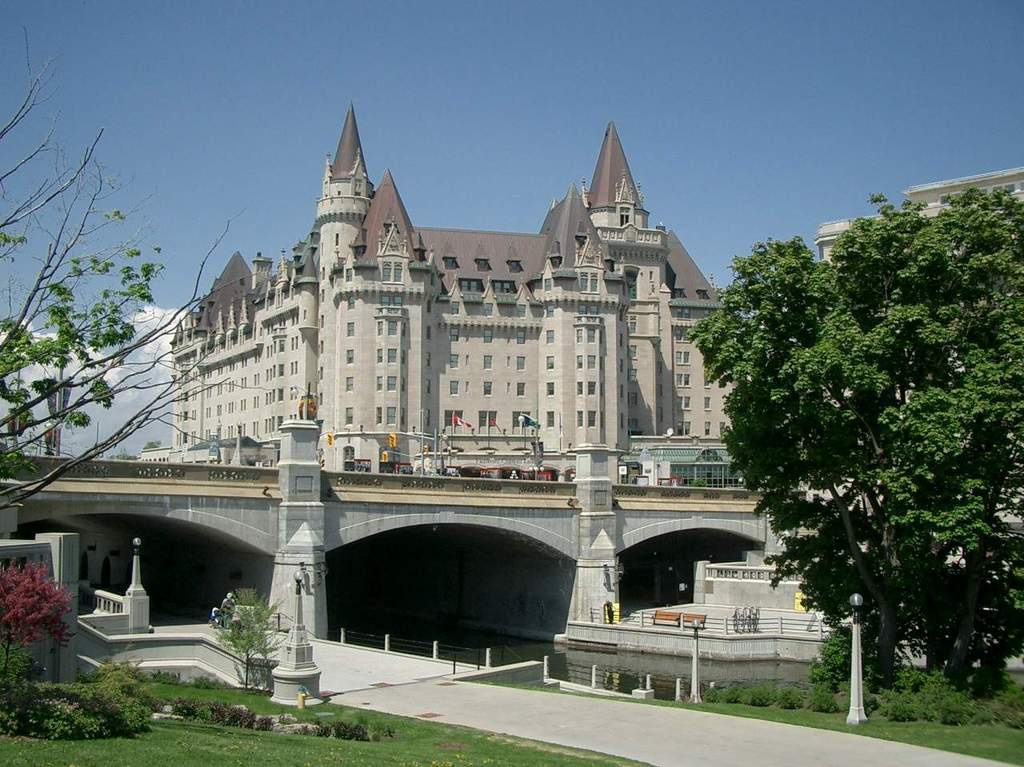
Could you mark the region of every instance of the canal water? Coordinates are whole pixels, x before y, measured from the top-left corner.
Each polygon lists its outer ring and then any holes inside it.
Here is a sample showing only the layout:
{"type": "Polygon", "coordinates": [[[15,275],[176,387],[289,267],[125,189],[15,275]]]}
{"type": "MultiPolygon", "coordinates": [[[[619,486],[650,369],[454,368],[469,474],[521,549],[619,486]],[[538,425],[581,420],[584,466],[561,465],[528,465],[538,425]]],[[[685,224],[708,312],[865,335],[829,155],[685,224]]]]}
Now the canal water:
{"type": "MultiPolygon", "coordinates": [[[[552,642],[527,639],[423,621],[403,616],[373,616],[363,613],[356,618],[347,615],[346,642],[382,647],[384,634],[390,634],[391,648],[397,651],[430,654],[433,640],[440,643],[442,657],[465,663],[483,665],[485,648],[491,648],[492,666],[549,657],[549,671],[553,678],[590,686],[592,666],[597,666],[597,684],[605,689],[628,693],[644,684],[646,675],[650,674],[656,698],[670,700],[674,697],[675,679],[681,679],[684,691],[689,690],[691,659],[686,657],[589,647],[566,647],[552,642]]],[[[809,664],[795,661],[771,660],[700,660],[700,677],[703,684],[713,683],[720,687],[761,682],[808,686],[809,664]]],[[[328,637],[337,640],[339,631],[335,627],[328,637]]]]}

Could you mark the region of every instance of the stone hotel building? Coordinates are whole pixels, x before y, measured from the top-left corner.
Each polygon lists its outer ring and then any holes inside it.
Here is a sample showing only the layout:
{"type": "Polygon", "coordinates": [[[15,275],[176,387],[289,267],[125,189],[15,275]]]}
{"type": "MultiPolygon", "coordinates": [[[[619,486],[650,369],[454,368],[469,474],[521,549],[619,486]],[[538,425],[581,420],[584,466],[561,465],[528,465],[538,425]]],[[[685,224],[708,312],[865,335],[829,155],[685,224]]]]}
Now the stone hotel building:
{"type": "Polygon", "coordinates": [[[576,445],[603,444],[620,456],[650,440],[691,456],[713,450],[719,461],[723,391],[705,381],[701,355],[689,338],[692,325],[716,307],[716,293],[673,230],[651,225],[647,203],[634,179],[614,124],[608,124],[589,186],[571,186],[549,211],[535,234],[414,226],[389,170],[373,184],[351,107],[334,156],[327,159],[311,232],[276,263],[258,252],[250,265],[238,252],[231,257],[203,302],[176,331],[173,348],[183,393],[175,417],[172,460],[215,460],[221,445],[224,461],[251,463],[274,459],[280,422],[293,415],[307,389],[316,397],[324,431],[321,445],[326,469],[400,470],[404,464],[418,465],[420,450],[440,453],[449,466],[571,468],[576,445]],[[239,461],[227,456],[240,445],[239,461]]]}

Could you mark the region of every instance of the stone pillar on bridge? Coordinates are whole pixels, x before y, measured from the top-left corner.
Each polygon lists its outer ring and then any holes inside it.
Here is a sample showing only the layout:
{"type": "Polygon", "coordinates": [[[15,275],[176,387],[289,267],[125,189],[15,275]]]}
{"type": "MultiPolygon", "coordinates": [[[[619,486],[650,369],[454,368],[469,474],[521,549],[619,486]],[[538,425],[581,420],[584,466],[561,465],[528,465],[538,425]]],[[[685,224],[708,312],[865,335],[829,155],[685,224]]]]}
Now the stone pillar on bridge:
{"type": "Polygon", "coordinates": [[[326,638],[327,623],[324,542],[324,505],[321,499],[321,472],[317,450],[320,434],[319,426],[313,420],[288,420],[278,428],[281,433],[280,458],[278,465],[281,500],[278,515],[278,542],[275,557],[270,599],[290,620],[294,602],[294,575],[298,569],[302,574],[302,586],[305,597],[305,628],[316,638],[326,638]]]}
{"type": "Polygon", "coordinates": [[[571,611],[571,620],[590,620],[591,613],[603,609],[604,603],[617,601],[616,542],[619,537],[619,519],[612,505],[612,488],[609,449],[606,445],[584,444],[576,447],[576,499],[579,511],[579,545],[571,611]]]}
{"type": "Polygon", "coordinates": [[[57,647],[50,643],[50,661],[43,661],[48,667],[47,679],[56,682],[73,682],[77,675],[77,655],[75,634],[78,630],[79,584],[78,574],[80,542],[79,533],[41,533],[35,535],[35,539],[50,544],[54,582],[65,589],[70,597],[69,611],[63,618],[63,622],[70,628],[71,638],[65,647],[57,647]]]}

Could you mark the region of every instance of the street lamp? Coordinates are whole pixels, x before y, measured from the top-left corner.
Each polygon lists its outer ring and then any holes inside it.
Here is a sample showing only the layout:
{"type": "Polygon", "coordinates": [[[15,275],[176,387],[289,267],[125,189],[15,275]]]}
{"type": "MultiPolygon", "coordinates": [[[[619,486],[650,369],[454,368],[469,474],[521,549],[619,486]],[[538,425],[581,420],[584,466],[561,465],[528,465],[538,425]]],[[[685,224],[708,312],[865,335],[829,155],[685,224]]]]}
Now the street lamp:
{"type": "Polygon", "coordinates": [[[691,680],[690,703],[695,704],[703,703],[700,691],[699,668],[699,630],[705,628],[706,622],[706,614],[694,614],[682,613],[680,623],[682,628],[693,628],[693,644],[691,660],[691,680]]]}
{"type": "Polygon", "coordinates": [[[850,703],[846,724],[857,725],[867,721],[867,716],[864,710],[861,637],[859,610],[863,604],[863,597],[858,593],[853,593],[849,600],[852,610],[852,636],[851,659],[850,703]]]}

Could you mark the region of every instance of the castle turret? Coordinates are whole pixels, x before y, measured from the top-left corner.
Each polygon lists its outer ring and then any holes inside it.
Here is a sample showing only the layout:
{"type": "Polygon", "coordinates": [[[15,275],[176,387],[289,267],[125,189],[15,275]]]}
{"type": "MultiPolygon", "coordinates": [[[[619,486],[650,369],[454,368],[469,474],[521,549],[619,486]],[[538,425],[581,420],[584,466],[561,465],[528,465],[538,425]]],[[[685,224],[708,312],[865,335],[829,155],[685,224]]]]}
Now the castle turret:
{"type": "Polygon", "coordinates": [[[646,228],[648,224],[648,213],[644,206],[644,200],[633,177],[614,123],[609,121],[587,196],[587,201],[596,226],[610,226],[619,227],[631,224],[638,228],[646,228]]]}

